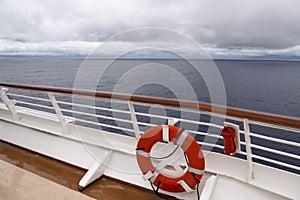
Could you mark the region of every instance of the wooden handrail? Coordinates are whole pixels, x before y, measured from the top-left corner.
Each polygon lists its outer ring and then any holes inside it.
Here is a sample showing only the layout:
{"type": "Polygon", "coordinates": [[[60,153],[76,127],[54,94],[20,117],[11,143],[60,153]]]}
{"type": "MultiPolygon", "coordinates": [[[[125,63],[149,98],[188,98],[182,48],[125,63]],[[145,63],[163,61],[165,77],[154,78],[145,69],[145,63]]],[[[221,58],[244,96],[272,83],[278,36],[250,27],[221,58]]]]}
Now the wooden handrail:
{"type": "Polygon", "coordinates": [[[245,109],[230,107],[223,106],[219,105],[213,105],[208,103],[174,99],[166,98],[153,97],[138,95],[132,95],[116,93],[107,92],[99,91],[77,90],[67,88],[49,87],[42,86],[26,85],[11,83],[4,83],[0,82],[0,86],[14,88],[18,89],[22,89],[45,92],[49,92],[67,94],[72,94],[103,98],[122,100],[128,100],[143,103],[155,104],[159,104],[169,106],[197,109],[220,114],[224,114],[241,118],[247,118],[247,119],[285,126],[300,128],[300,118],[269,113],[261,112],[245,109]]]}

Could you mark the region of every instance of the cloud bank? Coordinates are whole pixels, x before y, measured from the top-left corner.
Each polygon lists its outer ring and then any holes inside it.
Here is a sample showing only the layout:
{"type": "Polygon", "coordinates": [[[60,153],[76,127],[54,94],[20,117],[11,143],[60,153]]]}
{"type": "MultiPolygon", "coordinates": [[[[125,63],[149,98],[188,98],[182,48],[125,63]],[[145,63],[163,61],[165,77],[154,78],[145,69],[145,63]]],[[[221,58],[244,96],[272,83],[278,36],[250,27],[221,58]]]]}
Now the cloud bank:
{"type": "MultiPolygon", "coordinates": [[[[35,0],[20,1],[14,0],[0,0],[0,55],[85,55],[95,48],[100,43],[111,36],[120,32],[141,27],[158,27],[165,28],[180,32],[194,39],[200,44],[205,47],[207,51],[216,57],[275,56],[300,56],[300,14],[299,10],[300,1],[294,0],[267,0],[263,1],[253,0],[245,0],[241,1],[229,0],[220,1],[216,0],[205,0],[201,1],[191,0],[184,1],[130,0],[125,2],[120,0],[105,1],[93,0],[68,0],[64,1],[52,0],[39,1],[35,0]]],[[[122,45],[128,45],[135,42],[148,42],[149,38],[141,36],[136,38],[123,38],[122,45]]],[[[156,42],[161,42],[158,34],[155,38],[156,42]]]]}

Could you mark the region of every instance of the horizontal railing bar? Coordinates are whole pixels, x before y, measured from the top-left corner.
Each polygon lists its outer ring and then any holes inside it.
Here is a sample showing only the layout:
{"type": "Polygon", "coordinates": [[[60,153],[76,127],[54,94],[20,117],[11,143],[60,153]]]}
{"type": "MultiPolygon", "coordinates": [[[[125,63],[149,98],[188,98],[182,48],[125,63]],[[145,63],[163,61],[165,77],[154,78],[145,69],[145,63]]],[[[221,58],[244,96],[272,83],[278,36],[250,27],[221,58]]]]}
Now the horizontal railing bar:
{"type": "MultiPolygon", "coordinates": [[[[218,135],[211,134],[203,132],[196,131],[190,130],[185,130],[188,131],[190,133],[195,133],[193,134],[205,136],[212,137],[220,139],[222,139],[222,137],[218,135]]],[[[149,126],[150,127],[157,126],[157,124],[147,123],[142,122],[138,122],[139,125],[149,126]]]]}
{"type": "MultiPolygon", "coordinates": [[[[206,111],[195,109],[179,107],[175,107],[163,105],[164,109],[168,109],[176,111],[181,111],[186,112],[199,114],[206,115],[214,117],[223,118],[232,120],[242,122],[243,120],[243,119],[236,117],[222,114],[216,113],[214,113],[206,111]]],[[[139,102],[134,102],[135,105],[149,106],[156,107],[161,107],[162,105],[156,104],[145,103],[139,102]]]]}
{"type": "Polygon", "coordinates": [[[152,114],[137,112],[136,110],[135,114],[139,116],[143,116],[152,117],[163,119],[169,119],[170,117],[165,116],[161,116],[152,114]]]}
{"type": "Polygon", "coordinates": [[[300,171],[300,167],[289,164],[279,161],[271,159],[257,155],[253,154],[252,157],[253,158],[259,159],[265,161],[275,164],[283,166],[290,168],[295,169],[300,171]]]}
{"type": "Polygon", "coordinates": [[[80,121],[86,123],[92,124],[100,126],[104,126],[105,127],[117,129],[131,132],[134,132],[134,130],[125,128],[124,127],[120,127],[112,125],[104,124],[102,123],[89,121],[81,119],[76,118],[76,121],[80,121]]]}
{"type": "Polygon", "coordinates": [[[97,110],[113,111],[114,112],[122,113],[126,114],[130,114],[130,112],[128,111],[122,110],[118,110],[110,108],[99,107],[95,106],[96,107],[92,106],[84,105],[73,103],[65,102],[61,101],[57,101],[57,103],[62,104],[69,105],[73,106],[73,105],[75,106],[89,108],[97,110]]]}
{"type": "Polygon", "coordinates": [[[210,137],[219,138],[217,139],[222,139],[222,137],[221,136],[209,133],[202,132],[190,130],[186,130],[187,132],[192,133],[198,135],[206,136],[210,137]]]}
{"type": "Polygon", "coordinates": [[[16,101],[16,103],[28,105],[39,107],[48,109],[53,110],[55,109],[52,107],[39,104],[37,104],[21,101],[16,101]]]}
{"type": "Polygon", "coordinates": [[[11,93],[7,93],[7,95],[14,97],[19,97],[23,98],[36,100],[48,102],[52,102],[51,101],[50,99],[41,98],[30,96],[15,94],[11,93]]]}
{"type": "Polygon", "coordinates": [[[138,112],[135,112],[136,115],[143,116],[153,117],[163,119],[168,119],[173,118],[171,119],[176,119],[181,122],[185,122],[188,123],[201,125],[205,126],[209,126],[221,129],[223,129],[223,126],[221,126],[214,124],[205,122],[190,120],[183,119],[170,117],[164,116],[162,116],[150,114],[138,112]]]}
{"type": "Polygon", "coordinates": [[[215,148],[223,149],[224,147],[217,144],[213,144],[204,142],[201,142],[197,141],[198,144],[205,146],[209,146],[215,148]]]}
{"type": "Polygon", "coordinates": [[[142,125],[151,127],[156,126],[157,126],[157,124],[147,123],[141,122],[137,122],[138,125],[142,125]]]}
{"type": "MultiPolygon", "coordinates": [[[[220,139],[222,139],[222,137],[218,135],[211,134],[203,132],[196,131],[190,130],[185,130],[188,131],[190,133],[195,133],[193,134],[205,136],[212,137],[220,139]]],[[[150,127],[157,126],[157,124],[146,123],[142,122],[138,122],[139,125],[149,126],[150,127]]]]}
{"type": "Polygon", "coordinates": [[[205,126],[212,127],[220,129],[223,129],[224,127],[219,125],[206,122],[203,122],[199,121],[199,122],[191,120],[182,119],[178,119],[179,121],[189,123],[201,125],[205,126]]]}
{"type": "Polygon", "coordinates": [[[247,156],[247,153],[241,151],[236,154],[239,154],[245,156],[247,156]]]}
{"type": "MultiPolygon", "coordinates": [[[[212,137],[220,139],[222,139],[222,137],[218,135],[211,134],[203,132],[196,131],[190,130],[186,130],[187,132],[197,134],[195,135],[200,135],[205,136],[212,137]]],[[[149,126],[150,127],[157,126],[157,124],[147,123],[142,122],[138,122],[139,125],[149,126]]]]}
{"type": "Polygon", "coordinates": [[[127,104],[127,101],[126,100],[110,98],[98,96],[88,96],[80,94],[61,93],[55,92],[59,95],[68,95],[68,96],[72,95],[74,98],[75,99],[79,98],[82,99],[92,100],[110,103],[125,104],[127,104]]]}
{"type": "Polygon", "coordinates": [[[66,112],[78,114],[88,116],[100,118],[104,119],[113,120],[114,120],[122,122],[129,123],[131,124],[132,122],[133,121],[119,118],[110,117],[102,115],[94,114],[86,113],[78,111],[69,110],[65,109],[60,109],[61,111],[66,112]]]}
{"type": "Polygon", "coordinates": [[[269,137],[270,136],[266,136],[251,132],[250,131],[250,136],[252,136],[258,138],[264,139],[266,140],[275,142],[289,145],[293,146],[300,147],[300,143],[298,143],[294,142],[281,139],[269,137]]]}
{"type": "Polygon", "coordinates": [[[278,125],[266,123],[257,121],[250,121],[249,123],[253,125],[256,125],[270,128],[279,129],[286,131],[294,132],[299,133],[300,133],[300,130],[298,129],[294,129],[296,128],[289,127],[278,125]]]}
{"type": "Polygon", "coordinates": [[[141,102],[145,103],[158,104],[169,106],[190,108],[195,109],[207,111],[214,113],[216,113],[233,116],[241,118],[246,118],[250,120],[260,121],[275,124],[293,127],[296,128],[300,128],[300,118],[267,113],[261,112],[238,108],[228,107],[223,106],[219,105],[212,105],[208,103],[174,99],[153,97],[137,95],[131,95],[116,93],[95,91],[79,90],[65,88],[49,87],[29,85],[25,85],[10,83],[1,83],[0,81],[0,86],[13,88],[30,90],[37,91],[50,92],[67,94],[80,95],[120,100],[129,101],[141,102]]]}
{"type": "Polygon", "coordinates": [[[290,157],[291,158],[300,159],[300,156],[293,154],[277,150],[273,149],[271,149],[267,147],[260,146],[255,144],[251,144],[251,147],[254,148],[259,149],[261,150],[270,152],[276,154],[290,157]]]}

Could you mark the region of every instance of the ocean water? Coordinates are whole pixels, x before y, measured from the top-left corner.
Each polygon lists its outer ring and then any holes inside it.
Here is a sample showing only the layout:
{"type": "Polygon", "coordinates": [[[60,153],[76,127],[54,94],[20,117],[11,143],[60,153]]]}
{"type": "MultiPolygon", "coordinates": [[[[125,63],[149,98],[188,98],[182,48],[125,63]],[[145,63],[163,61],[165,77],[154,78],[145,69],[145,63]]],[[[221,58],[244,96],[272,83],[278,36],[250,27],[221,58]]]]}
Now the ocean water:
{"type": "MultiPolygon", "coordinates": [[[[242,108],[291,116],[300,117],[300,62],[290,61],[251,61],[229,60],[217,60],[215,63],[222,76],[226,92],[227,105],[242,108]]],[[[2,57],[0,60],[0,81],[27,84],[72,88],[78,71],[83,61],[81,58],[60,58],[20,57],[2,57]]],[[[112,64],[108,71],[99,81],[98,90],[112,91],[120,78],[134,67],[149,63],[156,63],[172,67],[177,70],[190,82],[194,90],[197,94],[198,100],[209,102],[210,98],[209,93],[204,81],[198,77],[194,78],[194,71],[187,70],[189,63],[179,60],[118,60],[112,64]]],[[[175,97],[170,89],[153,84],[140,86],[134,93],[140,94],[164,97],[175,97]]],[[[96,61],[101,66],[101,59],[96,61]]],[[[173,84],[176,85],[176,79],[173,84]]],[[[178,85],[179,89],[182,86],[178,85]]],[[[133,76],[132,79],[137,78],[133,76]]]]}
{"type": "MultiPolygon", "coordinates": [[[[272,61],[216,60],[215,63],[219,72],[220,72],[225,89],[227,105],[242,108],[290,116],[300,117],[300,62],[292,61],[272,61]]],[[[131,94],[137,94],[173,98],[183,96],[187,99],[195,100],[188,96],[184,96],[186,88],[185,82],[188,82],[195,93],[197,100],[207,102],[211,101],[210,93],[215,91],[209,90],[202,76],[197,75],[197,73],[189,63],[183,60],[136,60],[124,59],[113,61],[100,77],[96,75],[106,62],[107,60],[94,59],[92,62],[92,67],[82,71],[85,76],[83,80],[87,83],[91,83],[96,77],[97,90],[110,91],[114,91],[121,85],[117,91],[125,93],[130,88],[134,88],[131,94]],[[168,75],[159,69],[166,66],[173,72],[168,75]],[[179,81],[173,73],[175,71],[182,76],[184,81],[179,81]],[[159,80],[166,80],[166,82],[151,82],[152,79],[159,80]],[[124,84],[118,85],[120,79],[125,80],[124,84]],[[138,69],[144,70],[142,74],[138,69]]],[[[26,84],[73,88],[75,79],[78,82],[78,72],[85,60],[81,58],[29,57],[0,57],[0,82],[8,82],[26,84]]],[[[298,142],[300,142],[300,135],[292,132],[284,132],[273,129],[264,129],[252,126],[251,129],[257,130],[267,135],[298,142]]],[[[286,146],[272,143],[269,144],[262,140],[253,137],[252,142],[256,144],[266,146],[299,155],[299,148],[286,146]]],[[[277,160],[300,166],[299,160],[277,155],[277,160]]],[[[271,158],[275,155],[257,149],[252,149],[255,154],[262,155],[271,158]]],[[[211,64],[209,61],[198,60],[199,63],[204,66],[211,64]]]]}

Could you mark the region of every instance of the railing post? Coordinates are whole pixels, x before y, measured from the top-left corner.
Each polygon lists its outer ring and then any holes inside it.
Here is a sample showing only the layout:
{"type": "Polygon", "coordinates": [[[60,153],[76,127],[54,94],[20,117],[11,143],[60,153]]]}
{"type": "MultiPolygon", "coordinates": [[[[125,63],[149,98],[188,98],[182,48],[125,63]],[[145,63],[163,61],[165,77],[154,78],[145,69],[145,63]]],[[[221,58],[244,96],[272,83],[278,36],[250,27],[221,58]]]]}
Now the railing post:
{"type": "Polygon", "coordinates": [[[49,98],[50,99],[54,109],[60,122],[62,126],[63,132],[63,134],[65,134],[69,133],[69,128],[67,123],[61,111],[54,95],[52,95],[54,94],[49,92],[47,93],[49,98]]]}
{"type": "Polygon", "coordinates": [[[7,91],[7,89],[2,87],[0,87],[0,98],[1,98],[3,102],[7,107],[11,113],[13,117],[13,118],[15,121],[19,120],[19,117],[13,103],[12,104],[12,100],[10,100],[6,93],[7,91]]]}
{"type": "Polygon", "coordinates": [[[133,126],[134,131],[135,133],[135,137],[138,138],[140,137],[140,133],[139,128],[137,121],[137,118],[135,112],[134,106],[132,102],[130,101],[128,101],[128,105],[130,113],[133,126]]]}
{"type": "Polygon", "coordinates": [[[248,182],[252,179],[254,179],[253,166],[252,153],[251,146],[250,129],[249,125],[249,121],[246,117],[243,121],[244,127],[244,131],[245,141],[247,157],[248,165],[248,182]]]}

